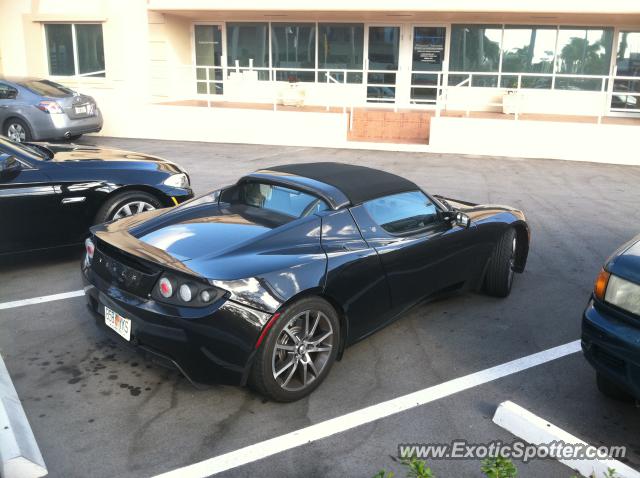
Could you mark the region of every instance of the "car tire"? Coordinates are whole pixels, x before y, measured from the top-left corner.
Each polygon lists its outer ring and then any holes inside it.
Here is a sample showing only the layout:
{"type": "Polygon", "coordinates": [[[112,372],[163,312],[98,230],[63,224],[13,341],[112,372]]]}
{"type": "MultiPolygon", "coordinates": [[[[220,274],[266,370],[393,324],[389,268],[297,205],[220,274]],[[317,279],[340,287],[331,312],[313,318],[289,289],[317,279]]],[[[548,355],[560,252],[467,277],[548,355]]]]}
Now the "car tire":
{"type": "Polygon", "coordinates": [[[281,402],[290,402],[303,398],[317,388],[327,376],[336,358],[340,342],[340,323],[337,313],[327,301],[317,296],[298,300],[287,306],[269,330],[258,350],[248,378],[248,383],[251,388],[267,398],[281,402]]]}
{"type": "Polygon", "coordinates": [[[30,128],[28,124],[24,121],[20,119],[16,118],[10,118],[5,121],[3,129],[3,134],[8,137],[15,142],[27,142],[32,140],[32,136],[30,128]]]}
{"type": "Polygon", "coordinates": [[[513,281],[514,273],[514,266],[516,250],[516,231],[512,228],[504,232],[498,241],[489,262],[485,278],[485,292],[489,295],[497,297],[507,297],[510,293],[513,281]]]}
{"type": "Polygon", "coordinates": [[[600,373],[597,373],[596,379],[598,390],[604,395],[615,400],[629,402],[634,400],[633,396],[626,390],[600,373]]]}
{"type": "Polygon", "coordinates": [[[116,195],[107,200],[102,206],[95,217],[94,224],[99,224],[146,211],[162,208],[163,204],[154,196],[146,192],[140,191],[128,191],[116,195]],[[129,215],[128,211],[132,212],[129,215]]]}

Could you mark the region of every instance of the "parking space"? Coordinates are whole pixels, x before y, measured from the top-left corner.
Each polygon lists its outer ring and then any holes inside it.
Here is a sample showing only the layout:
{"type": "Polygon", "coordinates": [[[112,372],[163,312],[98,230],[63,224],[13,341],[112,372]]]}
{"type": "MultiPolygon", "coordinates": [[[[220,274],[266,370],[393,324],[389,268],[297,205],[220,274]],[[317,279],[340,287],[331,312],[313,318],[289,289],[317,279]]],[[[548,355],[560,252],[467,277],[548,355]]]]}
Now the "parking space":
{"type": "MultiPolygon", "coordinates": [[[[346,150],[91,138],[84,142],[159,155],[180,163],[189,171],[197,194],[231,183],[244,173],[276,164],[312,161],[339,161],[376,167],[407,176],[432,193],[480,203],[510,204],[525,211],[533,233],[527,272],[517,276],[511,296],[503,301],[477,294],[460,294],[416,309],[386,329],[348,349],[322,386],[306,399],[290,404],[269,403],[246,389],[218,386],[198,391],[178,374],[147,362],[134,353],[121,348],[96,327],[81,297],[0,310],[0,349],[24,406],[52,477],[150,476],[188,465],[443,382],[579,339],[581,314],[600,266],[612,251],[639,232],[640,168],[588,163],[346,150]]],[[[224,476],[372,476],[380,467],[399,468],[388,456],[396,453],[398,443],[445,443],[457,438],[479,443],[514,438],[490,421],[496,406],[504,400],[512,400],[591,444],[627,445],[629,465],[640,469],[640,413],[635,407],[603,398],[595,389],[595,374],[578,353],[439,400],[226,472],[224,476]]],[[[16,257],[0,263],[0,303],[81,289],[79,270],[80,253],[75,249],[16,257]]],[[[479,476],[478,461],[431,462],[436,476],[479,476]]],[[[553,461],[537,461],[520,467],[520,476],[569,477],[571,470],[553,461]]]]}

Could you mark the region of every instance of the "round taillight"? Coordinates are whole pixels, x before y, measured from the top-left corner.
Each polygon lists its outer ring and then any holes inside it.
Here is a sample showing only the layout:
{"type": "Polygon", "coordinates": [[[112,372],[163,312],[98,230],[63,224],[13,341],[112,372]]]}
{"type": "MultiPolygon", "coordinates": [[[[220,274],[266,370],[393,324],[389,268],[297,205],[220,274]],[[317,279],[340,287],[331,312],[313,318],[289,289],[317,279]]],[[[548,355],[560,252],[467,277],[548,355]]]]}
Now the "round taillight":
{"type": "Polygon", "coordinates": [[[193,299],[193,295],[191,287],[187,284],[182,284],[179,289],[179,295],[181,299],[185,302],[189,302],[193,299]]]}
{"type": "Polygon", "coordinates": [[[85,248],[88,259],[93,259],[94,254],[95,250],[95,246],[93,242],[92,242],[90,238],[85,239],[85,248]]]}
{"type": "Polygon", "coordinates": [[[207,303],[211,301],[213,297],[209,290],[203,290],[200,295],[200,298],[202,302],[207,303]]]}
{"type": "Polygon", "coordinates": [[[173,287],[170,281],[170,280],[165,277],[164,277],[160,279],[159,284],[159,290],[162,297],[166,298],[170,298],[173,294],[173,287]]]}

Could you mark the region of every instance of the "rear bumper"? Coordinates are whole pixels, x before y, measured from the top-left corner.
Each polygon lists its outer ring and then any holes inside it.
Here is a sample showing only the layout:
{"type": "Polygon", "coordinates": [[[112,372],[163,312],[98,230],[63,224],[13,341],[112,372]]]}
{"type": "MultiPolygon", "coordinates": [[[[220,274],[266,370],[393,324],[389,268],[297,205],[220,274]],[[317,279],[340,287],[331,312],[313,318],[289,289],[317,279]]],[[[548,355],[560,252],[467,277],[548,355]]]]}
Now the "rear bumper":
{"type": "Polygon", "coordinates": [[[162,305],[152,300],[134,296],[120,289],[115,285],[104,280],[83,263],[82,271],[88,308],[94,313],[97,323],[115,342],[136,348],[174,366],[195,384],[217,384],[242,385],[246,383],[255,352],[255,345],[264,324],[270,316],[225,299],[201,312],[190,308],[184,315],[191,314],[188,318],[181,316],[180,308],[162,305]],[[104,314],[105,306],[131,321],[131,340],[127,341],[105,325],[104,314]],[[202,313],[198,318],[192,316],[202,313]]]}
{"type": "Polygon", "coordinates": [[[38,111],[35,112],[29,117],[31,130],[35,140],[62,139],[71,136],[79,135],[87,133],[98,132],[102,129],[103,123],[103,118],[99,108],[96,108],[96,115],[79,119],[71,119],[65,114],[50,114],[38,111]]]}
{"type": "Polygon", "coordinates": [[[640,321],[637,326],[630,320],[623,318],[621,313],[603,304],[595,304],[591,299],[583,315],[582,328],[582,347],[584,355],[591,365],[600,373],[629,392],[636,397],[640,399],[640,321]]]}

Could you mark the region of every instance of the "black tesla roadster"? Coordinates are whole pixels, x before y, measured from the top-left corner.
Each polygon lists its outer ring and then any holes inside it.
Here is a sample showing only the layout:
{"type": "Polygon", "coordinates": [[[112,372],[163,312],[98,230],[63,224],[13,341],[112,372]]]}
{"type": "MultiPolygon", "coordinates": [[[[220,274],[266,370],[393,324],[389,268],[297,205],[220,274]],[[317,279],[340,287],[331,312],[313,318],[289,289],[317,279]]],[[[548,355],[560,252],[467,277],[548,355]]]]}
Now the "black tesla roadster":
{"type": "Polygon", "coordinates": [[[411,181],[389,173],[360,166],[332,163],[314,163],[272,167],[247,175],[233,185],[189,201],[173,209],[151,211],[92,228],[82,268],[89,307],[110,334],[175,367],[195,383],[248,384],[263,395],[279,401],[292,401],[307,395],[320,384],[346,347],[383,327],[411,307],[427,299],[458,290],[482,290],[491,295],[505,298],[511,290],[514,272],[523,272],[528,254],[530,234],[523,213],[510,207],[473,204],[429,195],[411,181]]]}
{"type": "Polygon", "coordinates": [[[87,236],[91,225],[131,215],[140,212],[178,204],[193,196],[187,173],[176,164],[160,158],[132,152],[68,144],[30,143],[15,143],[0,135],[0,255],[5,254],[81,243],[87,236]]]}

